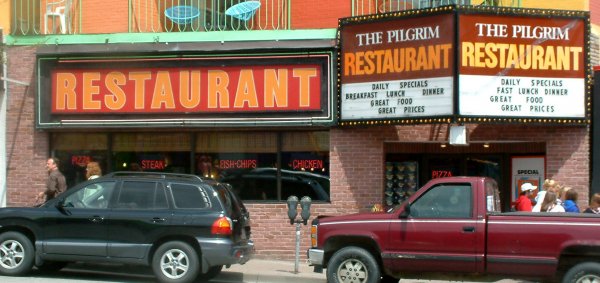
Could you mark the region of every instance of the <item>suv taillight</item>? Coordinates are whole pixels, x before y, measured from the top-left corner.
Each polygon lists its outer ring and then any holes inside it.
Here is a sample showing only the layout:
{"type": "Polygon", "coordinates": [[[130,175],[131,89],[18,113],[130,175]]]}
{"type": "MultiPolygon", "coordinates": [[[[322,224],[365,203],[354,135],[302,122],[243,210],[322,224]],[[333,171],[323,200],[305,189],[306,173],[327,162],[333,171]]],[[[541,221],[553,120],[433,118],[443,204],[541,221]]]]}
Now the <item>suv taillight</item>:
{"type": "Polygon", "coordinates": [[[232,220],[227,217],[219,217],[212,225],[211,230],[211,234],[214,235],[231,235],[232,233],[232,220]]]}

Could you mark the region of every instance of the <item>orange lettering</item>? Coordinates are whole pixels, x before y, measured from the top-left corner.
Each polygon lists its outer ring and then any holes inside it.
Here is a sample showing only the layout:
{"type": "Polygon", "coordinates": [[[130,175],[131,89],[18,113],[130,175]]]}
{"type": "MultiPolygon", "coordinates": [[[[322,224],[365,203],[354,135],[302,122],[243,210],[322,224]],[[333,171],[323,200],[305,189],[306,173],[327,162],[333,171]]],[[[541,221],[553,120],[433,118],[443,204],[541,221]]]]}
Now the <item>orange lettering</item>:
{"type": "Polygon", "coordinates": [[[117,110],[123,108],[126,102],[126,94],[120,86],[125,85],[126,81],[125,75],[120,72],[109,72],[105,80],[107,89],[110,93],[104,97],[106,107],[112,110],[117,110]]]}
{"type": "Polygon", "coordinates": [[[60,73],[60,72],[56,74],[56,110],[76,109],[76,96],[75,89],[77,82],[75,75],[68,73],[60,73]]]}
{"type": "Polygon", "coordinates": [[[154,93],[152,98],[151,109],[162,109],[164,104],[164,109],[174,109],[175,105],[172,87],[169,72],[167,71],[158,71],[155,81],[154,93]]]}
{"type": "Polygon", "coordinates": [[[191,76],[191,84],[190,81],[190,71],[180,71],[180,88],[179,92],[181,105],[185,108],[192,109],[196,107],[200,104],[200,90],[201,82],[200,78],[201,72],[199,71],[192,71],[191,76]],[[191,85],[191,90],[189,89],[191,85]]]}
{"type": "Polygon", "coordinates": [[[151,74],[147,71],[142,72],[131,72],[128,77],[135,82],[135,88],[134,86],[135,92],[135,109],[143,110],[145,105],[145,96],[144,98],[145,90],[145,81],[151,79],[151,74]]]}
{"type": "Polygon", "coordinates": [[[315,68],[299,68],[293,70],[293,76],[299,78],[300,81],[299,86],[299,107],[306,107],[310,106],[310,78],[317,76],[317,72],[315,68]]]}
{"type": "Polygon", "coordinates": [[[82,96],[83,110],[89,110],[91,109],[96,110],[100,110],[101,104],[99,100],[94,100],[95,95],[99,94],[99,86],[95,84],[100,80],[100,74],[96,72],[96,73],[83,72],[83,85],[82,96]]]}
{"type": "Polygon", "coordinates": [[[278,69],[276,74],[274,69],[265,69],[264,74],[264,86],[265,90],[264,97],[264,107],[275,107],[275,105],[282,107],[288,107],[288,97],[287,93],[288,85],[288,69],[278,69]]]}
{"type": "Polygon", "coordinates": [[[253,108],[258,107],[258,102],[255,85],[254,78],[252,70],[244,69],[240,71],[240,73],[234,104],[234,108],[243,108],[245,103],[248,103],[248,107],[253,108]]]}
{"type": "Polygon", "coordinates": [[[208,108],[217,108],[217,99],[220,103],[219,108],[229,108],[229,93],[227,88],[229,83],[228,73],[222,70],[208,70],[208,108]]]}

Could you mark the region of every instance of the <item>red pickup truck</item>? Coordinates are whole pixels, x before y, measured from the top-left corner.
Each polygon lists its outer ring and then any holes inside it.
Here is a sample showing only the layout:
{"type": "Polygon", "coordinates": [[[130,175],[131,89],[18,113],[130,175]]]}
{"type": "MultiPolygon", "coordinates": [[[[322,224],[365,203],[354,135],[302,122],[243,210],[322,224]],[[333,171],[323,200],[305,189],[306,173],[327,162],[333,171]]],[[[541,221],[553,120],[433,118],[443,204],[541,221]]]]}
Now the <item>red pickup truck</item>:
{"type": "Polygon", "coordinates": [[[342,216],[319,216],[311,222],[311,247],[308,251],[309,264],[315,266],[315,271],[320,272],[326,267],[327,282],[358,282],[363,283],[398,282],[398,278],[418,277],[424,278],[432,274],[449,274],[488,276],[569,282],[600,282],[600,217],[590,214],[501,212],[497,184],[493,179],[482,177],[450,177],[432,180],[403,203],[386,211],[342,216]]]}

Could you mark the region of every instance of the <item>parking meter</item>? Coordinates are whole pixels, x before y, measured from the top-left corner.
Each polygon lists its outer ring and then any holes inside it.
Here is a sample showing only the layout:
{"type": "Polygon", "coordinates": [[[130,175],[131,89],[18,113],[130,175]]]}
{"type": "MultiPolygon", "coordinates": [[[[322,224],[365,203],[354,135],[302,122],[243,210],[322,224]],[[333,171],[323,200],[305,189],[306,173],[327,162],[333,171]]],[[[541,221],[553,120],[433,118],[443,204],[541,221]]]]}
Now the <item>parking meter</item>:
{"type": "Polygon", "coordinates": [[[301,216],[303,220],[303,224],[307,226],[307,222],[310,217],[310,211],[311,201],[312,201],[310,197],[306,196],[304,196],[300,201],[300,205],[302,209],[301,216]]]}
{"type": "Polygon", "coordinates": [[[297,209],[298,203],[299,201],[297,197],[292,195],[293,196],[289,196],[287,200],[288,212],[288,216],[290,220],[290,224],[294,224],[297,214],[298,214],[297,209]]]}

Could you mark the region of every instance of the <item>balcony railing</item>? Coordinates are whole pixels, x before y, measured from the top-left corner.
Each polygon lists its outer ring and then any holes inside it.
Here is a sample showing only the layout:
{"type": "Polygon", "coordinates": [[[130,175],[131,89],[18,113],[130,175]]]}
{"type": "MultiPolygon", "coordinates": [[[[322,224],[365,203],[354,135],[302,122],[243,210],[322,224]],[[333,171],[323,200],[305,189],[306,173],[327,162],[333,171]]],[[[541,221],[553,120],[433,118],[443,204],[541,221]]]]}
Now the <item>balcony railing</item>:
{"type": "Polygon", "coordinates": [[[248,19],[238,19],[224,13],[228,8],[246,1],[242,0],[130,0],[130,32],[149,32],[216,31],[261,30],[283,30],[290,29],[290,6],[291,0],[260,0],[260,8],[248,19]],[[176,8],[183,8],[182,17],[173,19],[169,12],[176,8]]]}
{"type": "Polygon", "coordinates": [[[521,7],[521,0],[352,0],[352,16],[358,16],[391,12],[415,9],[422,9],[447,5],[457,4],[460,5],[477,5],[492,6],[515,7],[521,7]]]}
{"type": "Polygon", "coordinates": [[[81,4],[82,0],[12,0],[11,7],[11,35],[18,35],[60,34],[75,34],[80,32],[81,28],[81,4]]]}
{"type": "Polygon", "coordinates": [[[260,7],[248,18],[240,19],[225,13],[227,9],[246,0],[141,0],[113,1],[109,3],[97,2],[89,0],[12,0],[11,10],[11,35],[75,34],[90,33],[101,33],[102,27],[110,25],[110,32],[150,33],[161,32],[199,32],[253,30],[285,30],[290,29],[290,10],[291,0],[260,0],[260,7]],[[107,13],[99,17],[98,13],[107,13]],[[122,15],[116,11],[123,11],[122,15]]]}

